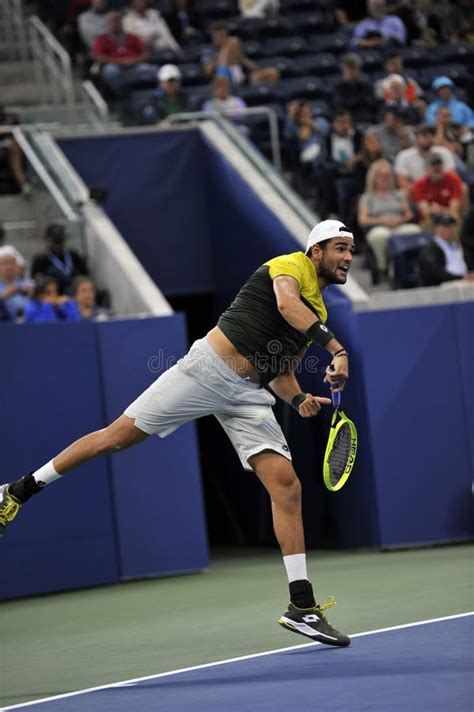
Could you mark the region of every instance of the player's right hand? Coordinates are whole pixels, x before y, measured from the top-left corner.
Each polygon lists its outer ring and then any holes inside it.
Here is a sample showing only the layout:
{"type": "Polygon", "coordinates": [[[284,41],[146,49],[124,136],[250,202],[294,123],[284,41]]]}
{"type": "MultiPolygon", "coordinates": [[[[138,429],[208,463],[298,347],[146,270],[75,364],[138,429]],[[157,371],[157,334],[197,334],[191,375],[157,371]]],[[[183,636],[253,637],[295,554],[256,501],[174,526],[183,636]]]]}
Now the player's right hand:
{"type": "Polygon", "coordinates": [[[324,397],[317,397],[307,393],[306,399],[299,405],[298,411],[301,417],[307,418],[316,416],[319,412],[323,404],[330,405],[331,403],[331,399],[324,397]]]}

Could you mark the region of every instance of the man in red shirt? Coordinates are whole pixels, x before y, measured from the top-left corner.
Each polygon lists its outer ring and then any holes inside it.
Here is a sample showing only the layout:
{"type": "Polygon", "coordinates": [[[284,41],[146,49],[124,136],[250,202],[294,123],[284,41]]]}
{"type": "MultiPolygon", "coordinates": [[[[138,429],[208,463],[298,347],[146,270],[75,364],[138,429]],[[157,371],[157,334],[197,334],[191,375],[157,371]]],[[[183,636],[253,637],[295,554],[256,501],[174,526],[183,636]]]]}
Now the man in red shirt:
{"type": "Polygon", "coordinates": [[[433,224],[433,215],[448,214],[459,220],[460,215],[460,209],[462,196],[463,184],[458,175],[453,172],[445,172],[442,157],[436,153],[432,153],[427,160],[427,175],[417,180],[414,184],[412,190],[412,199],[420,211],[420,219],[425,229],[431,229],[433,224]]]}
{"type": "Polygon", "coordinates": [[[99,66],[100,75],[106,87],[111,91],[114,96],[120,96],[124,94],[128,86],[138,74],[149,71],[153,72],[153,68],[144,62],[148,57],[148,53],[142,39],[136,35],[125,33],[122,28],[122,16],[120,12],[114,11],[107,14],[107,25],[108,31],[98,36],[95,41],[92,50],[92,54],[95,61],[99,66]]]}

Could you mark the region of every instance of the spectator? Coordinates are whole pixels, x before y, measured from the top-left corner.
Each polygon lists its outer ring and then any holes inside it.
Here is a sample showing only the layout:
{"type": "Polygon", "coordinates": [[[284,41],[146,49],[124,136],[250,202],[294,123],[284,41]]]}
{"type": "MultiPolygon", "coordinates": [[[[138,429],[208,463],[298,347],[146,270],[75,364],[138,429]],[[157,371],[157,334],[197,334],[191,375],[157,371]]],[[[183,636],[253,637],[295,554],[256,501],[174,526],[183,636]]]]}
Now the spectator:
{"type": "Polygon", "coordinates": [[[12,133],[12,126],[18,123],[18,119],[15,115],[6,113],[4,108],[0,106],[0,195],[6,195],[22,193],[24,197],[29,197],[31,193],[31,187],[27,179],[23,164],[23,156],[20,148],[12,133]]]}
{"type": "Polygon", "coordinates": [[[225,23],[216,22],[211,27],[212,48],[204,50],[200,57],[204,74],[208,77],[213,76],[217,69],[224,67],[229,70],[234,84],[242,84],[246,79],[246,71],[250,84],[256,84],[263,82],[276,83],[280,77],[277,69],[273,67],[258,69],[256,64],[245,55],[240,39],[229,35],[225,23]]]}
{"type": "Polygon", "coordinates": [[[182,46],[201,40],[201,35],[197,28],[198,24],[198,17],[187,0],[172,0],[172,10],[166,16],[166,20],[170,31],[178,44],[182,46]]]}
{"type": "Polygon", "coordinates": [[[401,45],[406,44],[406,30],[404,25],[400,18],[394,15],[385,15],[385,0],[368,0],[367,4],[369,16],[362,20],[355,26],[351,41],[352,46],[363,48],[377,48],[395,43],[401,45]]]}
{"type": "Polygon", "coordinates": [[[415,139],[414,132],[405,125],[403,112],[400,108],[391,106],[386,106],[384,110],[384,120],[379,124],[371,127],[370,131],[379,138],[383,155],[387,159],[392,163],[395,161],[397,155],[404,149],[408,148],[413,145],[415,139]]]}
{"type": "Polygon", "coordinates": [[[243,99],[232,95],[232,87],[230,78],[223,76],[217,76],[213,79],[212,86],[212,99],[207,100],[203,106],[203,111],[213,112],[217,112],[224,115],[237,122],[245,118],[245,114],[239,114],[238,112],[246,109],[246,104],[243,99]]]}
{"type": "Polygon", "coordinates": [[[49,277],[45,277],[38,280],[33,290],[32,296],[25,306],[24,317],[24,323],[41,323],[67,321],[80,321],[81,315],[74,301],[69,297],[65,295],[59,295],[58,289],[58,285],[55,279],[49,277]]]}
{"type": "Polygon", "coordinates": [[[98,36],[94,42],[92,54],[95,61],[99,66],[100,75],[106,87],[111,91],[114,96],[122,96],[126,91],[132,69],[139,73],[149,69],[148,65],[143,62],[148,58],[148,53],[143,42],[137,35],[125,33],[122,24],[122,17],[120,12],[115,11],[107,13],[107,32],[98,36]]]}
{"type": "Polygon", "coordinates": [[[419,267],[421,286],[437,286],[447,281],[463,279],[472,279],[472,275],[468,275],[467,268],[462,249],[459,245],[456,238],[457,222],[453,216],[441,213],[435,217],[435,233],[431,242],[423,247],[419,256],[419,267]]]}
{"type": "Polygon", "coordinates": [[[385,106],[397,109],[399,113],[403,115],[404,121],[409,124],[418,124],[422,118],[416,107],[409,103],[405,97],[406,91],[406,81],[400,74],[391,74],[384,79],[382,85],[385,106]]]}
{"type": "Polygon", "coordinates": [[[397,156],[395,162],[395,171],[400,189],[409,194],[414,182],[425,175],[427,171],[427,165],[426,160],[430,151],[435,151],[442,158],[445,171],[455,171],[455,162],[453,154],[447,148],[439,146],[433,149],[434,141],[434,128],[426,125],[421,125],[416,130],[416,146],[402,150],[397,156]]]}
{"type": "Polygon", "coordinates": [[[352,116],[355,121],[373,121],[375,112],[375,99],[372,85],[367,78],[363,77],[361,72],[362,62],[361,58],[355,53],[349,53],[343,56],[341,64],[342,74],[342,78],[335,85],[332,92],[332,101],[333,105],[336,109],[345,108],[350,111],[352,116]]]}
{"type": "Polygon", "coordinates": [[[97,306],[96,299],[96,289],[93,280],[88,277],[78,277],[74,280],[72,292],[74,300],[81,316],[82,320],[105,320],[110,316],[107,310],[97,306]]]}
{"type": "Polygon", "coordinates": [[[450,109],[452,122],[459,125],[463,131],[474,128],[474,115],[472,109],[465,103],[454,98],[453,91],[454,83],[446,76],[440,76],[433,80],[432,88],[437,94],[438,98],[429,104],[426,113],[426,121],[429,125],[434,126],[436,115],[441,105],[450,109]]]}
{"type": "Polygon", "coordinates": [[[353,168],[360,155],[362,140],[362,135],[360,131],[353,128],[351,114],[345,109],[336,110],[332,123],[332,129],[326,138],[322,155],[322,159],[318,164],[318,168],[316,180],[320,201],[319,208],[323,216],[338,213],[343,221],[353,194],[353,168]]]}
{"type": "Polygon", "coordinates": [[[404,24],[407,32],[407,44],[415,43],[424,46],[432,47],[441,39],[440,34],[440,23],[438,17],[430,11],[429,3],[424,0],[396,0],[393,2],[389,1],[384,9],[386,13],[397,15],[404,24]]]}
{"type": "Polygon", "coordinates": [[[464,148],[459,138],[459,127],[454,127],[451,118],[451,111],[447,106],[441,105],[438,110],[435,120],[435,129],[434,144],[438,146],[443,146],[452,152],[463,158],[464,156],[464,148]]]}
{"type": "Polygon", "coordinates": [[[298,162],[302,164],[313,164],[315,160],[319,158],[321,153],[321,147],[329,130],[330,126],[327,120],[322,117],[314,117],[310,103],[303,100],[291,101],[287,108],[287,115],[285,120],[284,133],[285,140],[296,147],[298,158],[298,162]]]}
{"type": "Polygon", "coordinates": [[[181,89],[181,73],[178,67],[172,64],[166,64],[159,69],[158,74],[159,87],[154,96],[154,104],[157,114],[158,121],[170,115],[186,112],[187,108],[187,100],[181,89]]]}
{"type": "Polygon", "coordinates": [[[9,319],[15,320],[22,315],[26,304],[34,286],[34,282],[23,277],[24,260],[19,252],[13,246],[5,246],[0,248],[0,300],[2,307],[2,312],[6,312],[9,319]]]}
{"type": "Polygon", "coordinates": [[[366,240],[372,250],[375,261],[375,268],[373,272],[373,282],[378,283],[381,277],[388,275],[388,242],[391,234],[411,234],[420,231],[420,227],[414,223],[408,222],[414,218],[405,195],[402,191],[396,189],[393,168],[387,160],[381,159],[372,164],[367,173],[365,193],[361,197],[359,203],[358,222],[361,227],[368,230],[366,240]]]}
{"type": "Polygon", "coordinates": [[[107,31],[107,18],[108,0],[91,0],[91,7],[87,10],[78,16],[78,31],[83,44],[90,53],[97,37],[107,31]]]}
{"type": "Polygon", "coordinates": [[[457,174],[453,172],[445,172],[441,156],[436,152],[427,157],[428,174],[414,182],[412,190],[412,199],[419,209],[420,215],[420,220],[426,229],[431,229],[434,215],[448,214],[459,221],[461,203],[463,195],[463,183],[457,174]]]}
{"type": "Polygon", "coordinates": [[[369,168],[374,162],[384,157],[380,138],[377,132],[371,128],[366,131],[363,137],[360,157],[356,161],[353,169],[354,191],[354,197],[360,196],[365,191],[366,177],[369,168]]]}
{"type": "Polygon", "coordinates": [[[170,31],[169,27],[159,11],[157,9],[148,7],[148,0],[129,0],[129,8],[123,18],[123,28],[125,32],[139,37],[148,49],[157,51],[170,50],[176,52],[180,52],[180,47],[170,31]]]}
{"type": "Polygon", "coordinates": [[[76,252],[65,247],[67,236],[63,225],[59,224],[52,224],[47,227],[45,234],[46,246],[46,252],[36,255],[33,259],[31,271],[32,275],[36,280],[39,277],[49,277],[53,279],[57,282],[60,293],[69,292],[71,288],[73,280],[76,276],[88,274],[86,264],[82,257],[76,252]]]}
{"type": "Polygon", "coordinates": [[[242,16],[248,18],[262,18],[278,14],[279,10],[279,0],[239,0],[239,9],[242,16]]]}
{"type": "MultiPolygon", "coordinates": [[[[387,53],[384,66],[387,76],[394,74],[400,75],[405,80],[404,98],[409,104],[414,103],[416,99],[422,95],[422,90],[418,83],[412,78],[408,76],[404,70],[402,56],[398,50],[392,50],[387,53]]],[[[381,99],[385,102],[388,97],[384,87],[386,77],[377,81],[375,87],[375,94],[377,99],[381,99]]]]}

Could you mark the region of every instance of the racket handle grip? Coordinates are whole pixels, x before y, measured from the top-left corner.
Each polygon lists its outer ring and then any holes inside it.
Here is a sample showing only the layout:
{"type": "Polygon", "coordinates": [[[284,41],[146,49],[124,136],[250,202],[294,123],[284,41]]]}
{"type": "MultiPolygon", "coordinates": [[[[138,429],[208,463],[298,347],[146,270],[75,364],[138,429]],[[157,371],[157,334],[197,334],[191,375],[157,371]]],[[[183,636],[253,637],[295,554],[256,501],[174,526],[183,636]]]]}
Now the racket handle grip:
{"type": "Polygon", "coordinates": [[[332,403],[335,408],[339,408],[340,407],[341,399],[341,392],[337,392],[331,391],[331,393],[332,403]]]}

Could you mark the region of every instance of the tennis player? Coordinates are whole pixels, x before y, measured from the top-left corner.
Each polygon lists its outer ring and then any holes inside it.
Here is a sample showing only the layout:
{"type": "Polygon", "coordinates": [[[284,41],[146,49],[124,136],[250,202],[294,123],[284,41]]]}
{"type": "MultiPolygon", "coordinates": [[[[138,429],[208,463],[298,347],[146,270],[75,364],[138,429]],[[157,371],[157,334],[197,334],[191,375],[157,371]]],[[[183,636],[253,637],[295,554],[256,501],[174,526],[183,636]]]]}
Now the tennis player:
{"type": "Polygon", "coordinates": [[[316,225],[309,235],[306,252],[296,252],[271,259],[253,273],[207,336],[194,342],[186,356],[164,373],[125,410],[124,414],[104,429],[85,435],[36,471],[0,488],[0,535],[29,499],[76,467],[99,456],[121,450],[141,442],[153,434],[164,437],[188,421],[210,414],[215,415],[230,439],[245,469],[255,472],[271,497],[275,533],[280,546],[289,581],[290,604],[279,622],[285,628],[330,645],[348,646],[351,639],[332,628],[322,612],[335,603],[321,605],[316,603],[307,572],[301,505],[301,485],[292,465],[290,451],[272,410],[275,400],[272,393],[293,406],[303,418],[314,417],[330,399],[302,392],[294,373],[306,349],[314,341],[333,356],[324,379],[334,391],[342,391],[348,378],[348,353],[325,325],[327,314],[321,291],[330,284],[344,284],[353,259],[353,234],[341,221],[326,220],[316,225]]]}

